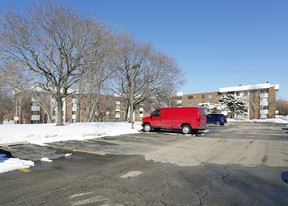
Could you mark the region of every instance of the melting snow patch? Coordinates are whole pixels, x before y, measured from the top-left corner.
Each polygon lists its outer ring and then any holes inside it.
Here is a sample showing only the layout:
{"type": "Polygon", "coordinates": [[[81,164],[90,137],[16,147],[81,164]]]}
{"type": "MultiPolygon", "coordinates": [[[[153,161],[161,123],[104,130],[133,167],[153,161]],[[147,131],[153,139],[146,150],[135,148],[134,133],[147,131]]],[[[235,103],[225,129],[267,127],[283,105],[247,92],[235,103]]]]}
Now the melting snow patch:
{"type": "Polygon", "coordinates": [[[33,162],[29,160],[23,160],[16,158],[7,158],[6,155],[0,154],[0,173],[2,173],[18,169],[23,168],[28,168],[32,166],[34,166],[34,162],[33,162]]]}
{"type": "Polygon", "coordinates": [[[68,157],[72,155],[72,153],[69,153],[65,154],[65,157],[68,157]]]}
{"type": "Polygon", "coordinates": [[[132,171],[128,172],[128,173],[121,176],[119,177],[124,178],[129,178],[137,176],[143,174],[143,172],[141,171],[132,171]]]}
{"type": "Polygon", "coordinates": [[[39,161],[47,162],[51,162],[53,161],[48,158],[43,158],[39,161]]]}

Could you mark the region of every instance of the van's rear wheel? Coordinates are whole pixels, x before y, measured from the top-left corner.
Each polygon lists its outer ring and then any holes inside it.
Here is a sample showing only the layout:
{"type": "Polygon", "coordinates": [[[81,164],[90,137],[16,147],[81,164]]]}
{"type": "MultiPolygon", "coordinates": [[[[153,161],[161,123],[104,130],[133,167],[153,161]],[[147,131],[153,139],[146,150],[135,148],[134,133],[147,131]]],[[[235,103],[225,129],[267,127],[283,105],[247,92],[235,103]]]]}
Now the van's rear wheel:
{"type": "Polygon", "coordinates": [[[151,132],[152,129],[150,124],[149,123],[145,123],[143,127],[144,132],[151,132]]]}
{"type": "Polygon", "coordinates": [[[191,125],[183,125],[182,128],[182,133],[185,134],[190,134],[192,131],[191,127],[189,126],[191,125]]]}

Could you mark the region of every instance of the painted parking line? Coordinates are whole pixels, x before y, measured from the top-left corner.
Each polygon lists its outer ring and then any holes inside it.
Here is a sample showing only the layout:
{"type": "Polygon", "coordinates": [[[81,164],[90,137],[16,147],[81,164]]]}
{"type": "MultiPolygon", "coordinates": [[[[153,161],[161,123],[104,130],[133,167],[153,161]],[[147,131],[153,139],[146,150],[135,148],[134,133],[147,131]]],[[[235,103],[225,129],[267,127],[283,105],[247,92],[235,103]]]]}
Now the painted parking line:
{"type": "Polygon", "coordinates": [[[91,140],[99,142],[116,143],[114,144],[125,144],[137,146],[149,146],[146,144],[142,144],[134,143],[122,142],[111,140],[105,140],[93,139],[89,139],[91,140]]]}
{"type": "Polygon", "coordinates": [[[50,147],[62,149],[74,151],[86,153],[99,155],[103,156],[107,155],[106,154],[94,152],[87,151],[75,149],[71,148],[61,147],[53,145],[48,145],[48,147],[50,147]]]}
{"type": "Polygon", "coordinates": [[[17,169],[24,172],[30,172],[30,170],[23,168],[19,168],[21,169],[17,169]]]}
{"type": "Polygon", "coordinates": [[[174,140],[171,138],[160,138],[154,137],[140,136],[134,136],[130,135],[132,136],[125,135],[121,135],[121,137],[129,137],[144,138],[150,139],[165,140],[174,140]]]}

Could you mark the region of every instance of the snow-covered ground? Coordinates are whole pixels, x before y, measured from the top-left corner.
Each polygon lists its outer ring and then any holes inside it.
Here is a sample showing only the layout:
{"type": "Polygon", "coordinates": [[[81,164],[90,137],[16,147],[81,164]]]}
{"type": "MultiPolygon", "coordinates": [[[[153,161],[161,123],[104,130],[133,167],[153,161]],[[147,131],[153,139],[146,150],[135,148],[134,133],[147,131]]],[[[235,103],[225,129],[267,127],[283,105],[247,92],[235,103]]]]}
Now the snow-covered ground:
{"type": "Polygon", "coordinates": [[[237,120],[229,118],[227,118],[227,122],[233,122],[237,121],[248,122],[256,122],[261,123],[265,122],[270,123],[281,123],[285,124],[288,123],[288,118],[284,118],[270,119],[260,119],[244,120],[237,120]]]}
{"type": "MultiPolygon", "coordinates": [[[[0,125],[0,145],[9,143],[18,142],[27,142],[33,144],[44,146],[49,143],[62,141],[73,140],[82,140],[94,138],[99,138],[103,136],[110,136],[133,133],[138,133],[141,129],[141,123],[138,122],[134,124],[134,129],[131,129],[131,124],[124,122],[115,122],[83,123],[77,123],[65,124],[65,126],[57,126],[54,124],[29,124],[23,125],[6,122],[2,125],[0,125]]],[[[32,161],[27,161],[16,158],[9,158],[4,154],[0,154],[0,173],[1,173],[21,168],[28,168],[35,165],[32,161]]],[[[43,158],[41,161],[52,162],[48,159],[43,158]]]]}
{"type": "MultiPolygon", "coordinates": [[[[110,136],[133,133],[137,133],[142,129],[140,121],[134,124],[135,129],[131,129],[131,124],[124,122],[113,122],[105,123],[101,122],[97,123],[71,123],[64,126],[59,127],[54,124],[41,124],[15,125],[12,123],[7,123],[7,121],[4,125],[0,125],[0,145],[5,143],[22,142],[27,142],[33,144],[44,146],[49,143],[61,141],[76,140],[83,140],[105,136],[110,136]]],[[[27,161],[21,160],[17,158],[9,158],[4,154],[0,154],[0,173],[1,173],[21,168],[29,168],[35,164],[31,161],[27,161]]],[[[263,122],[284,123],[288,123],[288,119],[282,118],[277,119],[255,120],[248,120],[251,122],[263,122]]],[[[44,158],[40,161],[52,162],[48,159],[44,158]]],[[[228,122],[234,121],[236,120],[228,119],[228,122]]]]}

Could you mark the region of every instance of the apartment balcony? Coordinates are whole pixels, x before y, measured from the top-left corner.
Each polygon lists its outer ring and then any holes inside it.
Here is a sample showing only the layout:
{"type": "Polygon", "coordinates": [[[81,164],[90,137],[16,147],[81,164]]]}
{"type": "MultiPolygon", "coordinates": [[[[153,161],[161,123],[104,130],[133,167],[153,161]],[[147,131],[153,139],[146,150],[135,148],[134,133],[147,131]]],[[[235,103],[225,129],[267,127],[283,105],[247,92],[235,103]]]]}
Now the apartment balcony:
{"type": "Polygon", "coordinates": [[[269,114],[269,110],[260,110],[260,114],[263,115],[268,115],[269,114]]]}
{"type": "Polygon", "coordinates": [[[267,93],[261,93],[260,96],[260,98],[268,98],[269,96],[269,94],[267,93]]]}
{"type": "Polygon", "coordinates": [[[266,100],[262,101],[260,101],[260,106],[268,106],[269,104],[270,103],[266,100]]]}
{"type": "Polygon", "coordinates": [[[40,115],[31,115],[31,120],[40,120],[40,115]]]}
{"type": "Polygon", "coordinates": [[[40,106],[31,106],[31,111],[40,111],[40,106]]]}

